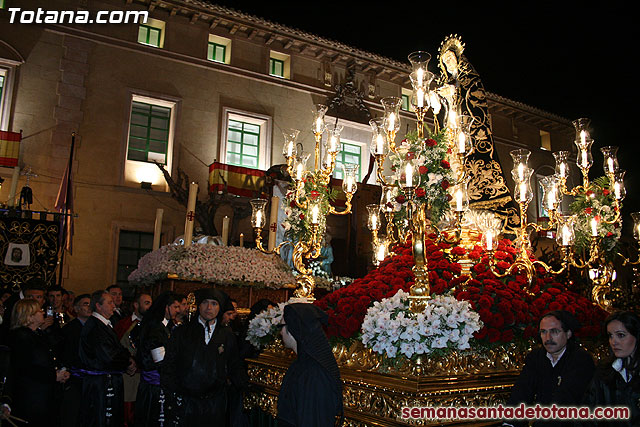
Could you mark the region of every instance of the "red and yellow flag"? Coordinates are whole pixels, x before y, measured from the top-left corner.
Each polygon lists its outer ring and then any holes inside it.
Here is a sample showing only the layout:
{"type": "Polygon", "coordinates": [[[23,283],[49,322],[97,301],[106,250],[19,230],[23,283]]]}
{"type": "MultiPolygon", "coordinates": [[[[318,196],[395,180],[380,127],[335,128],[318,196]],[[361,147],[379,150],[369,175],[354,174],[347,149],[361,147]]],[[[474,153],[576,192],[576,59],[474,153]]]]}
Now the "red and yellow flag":
{"type": "Polygon", "coordinates": [[[218,162],[214,162],[209,167],[209,191],[212,193],[220,192],[224,190],[226,184],[228,193],[240,196],[249,197],[255,197],[257,193],[263,193],[265,184],[265,171],[238,166],[228,165],[218,162]]]}
{"type": "Polygon", "coordinates": [[[0,166],[10,167],[14,167],[18,165],[19,154],[20,150],[21,133],[5,131],[0,131],[0,166]]]}

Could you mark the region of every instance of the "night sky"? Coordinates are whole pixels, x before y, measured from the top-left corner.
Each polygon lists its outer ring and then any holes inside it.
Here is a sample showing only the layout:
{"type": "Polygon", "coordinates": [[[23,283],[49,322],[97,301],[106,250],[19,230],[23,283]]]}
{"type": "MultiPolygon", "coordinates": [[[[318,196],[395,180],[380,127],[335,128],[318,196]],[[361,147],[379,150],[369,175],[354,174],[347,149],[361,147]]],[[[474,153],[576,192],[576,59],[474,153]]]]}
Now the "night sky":
{"type": "Polygon", "coordinates": [[[425,50],[432,54],[431,70],[435,71],[435,59],[440,42],[449,34],[459,34],[466,45],[465,55],[479,73],[487,90],[500,95],[572,120],[581,117],[592,119],[594,143],[594,165],[591,170],[592,178],[603,174],[600,147],[611,145],[620,146],[619,157],[621,168],[627,170],[625,182],[628,194],[625,205],[627,227],[631,221],[627,212],[640,210],[640,167],[633,170],[640,153],[635,126],[640,120],[633,115],[639,92],[635,77],[636,69],[631,64],[637,56],[638,30],[631,11],[611,1],[598,6],[587,6],[585,2],[507,2],[501,7],[470,6],[462,2],[421,2],[425,6],[416,6],[414,2],[368,2],[276,2],[218,1],[216,3],[368,51],[405,62],[408,54],[416,50],[425,50]]]}

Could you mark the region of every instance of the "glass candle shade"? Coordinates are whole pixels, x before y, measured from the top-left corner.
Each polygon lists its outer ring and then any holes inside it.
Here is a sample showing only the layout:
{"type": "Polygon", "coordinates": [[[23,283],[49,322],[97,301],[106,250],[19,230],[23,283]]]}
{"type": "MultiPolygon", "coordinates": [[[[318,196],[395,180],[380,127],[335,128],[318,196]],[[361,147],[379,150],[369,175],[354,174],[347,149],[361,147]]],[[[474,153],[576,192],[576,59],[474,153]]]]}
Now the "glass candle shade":
{"type": "Polygon", "coordinates": [[[343,180],[342,187],[344,192],[352,194],[356,192],[357,188],[357,176],[359,165],[355,164],[343,164],[343,180]]]}
{"type": "Polygon", "coordinates": [[[574,224],[575,220],[575,216],[560,216],[558,220],[556,232],[556,238],[557,244],[563,247],[569,247],[573,245],[575,240],[574,224]]]}
{"type": "Polygon", "coordinates": [[[530,183],[530,179],[533,172],[531,168],[524,166],[523,168],[521,163],[519,166],[512,171],[515,183],[515,198],[517,202],[524,203],[530,203],[533,197],[533,192],[530,183]]]}
{"type": "Polygon", "coordinates": [[[284,129],[283,132],[284,140],[285,140],[283,148],[283,154],[286,159],[288,159],[296,154],[296,141],[300,131],[296,129],[284,129]]]}
{"type": "Polygon", "coordinates": [[[252,209],[251,219],[251,223],[253,228],[262,228],[266,222],[265,208],[267,201],[266,199],[252,199],[250,202],[252,209]]]}
{"type": "Polygon", "coordinates": [[[380,155],[386,155],[388,152],[387,138],[387,134],[384,125],[384,119],[380,118],[375,119],[371,119],[369,123],[372,129],[372,138],[371,142],[370,147],[371,154],[375,156],[380,155]]]}
{"type": "Polygon", "coordinates": [[[589,131],[590,125],[590,119],[584,118],[580,118],[571,122],[574,126],[576,132],[575,141],[576,145],[587,142],[585,140],[591,139],[589,131]]]}
{"type": "Polygon", "coordinates": [[[620,169],[613,174],[613,185],[612,183],[614,197],[620,201],[624,199],[626,195],[626,190],[624,184],[624,179],[625,171],[620,169]]]}
{"type": "Polygon", "coordinates": [[[380,212],[380,205],[376,204],[367,204],[368,219],[367,226],[370,231],[379,230],[381,225],[380,212]]]}
{"type": "Polygon", "coordinates": [[[388,244],[386,239],[379,239],[377,243],[375,241],[373,244],[373,263],[378,266],[386,257],[388,254],[387,248],[388,244]]]}
{"type": "Polygon", "coordinates": [[[399,111],[402,104],[401,98],[395,97],[386,97],[381,100],[384,110],[384,118],[383,127],[386,132],[397,132],[400,128],[400,124],[399,111]]]}
{"type": "Polygon", "coordinates": [[[466,183],[461,183],[454,186],[452,195],[451,208],[457,212],[463,212],[469,208],[469,202],[466,183]]]}
{"type": "Polygon", "coordinates": [[[555,161],[555,173],[558,177],[566,180],[569,176],[569,162],[568,164],[569,151],[558,151],[553,153],[555,161]]]}
{"type": "Polygon", "coordinates": [[[618,146],[606,146],[608,147],[603,147],[599,150],[602,152],[604,160],[603,165],[604,172],[608,175],[613,174],[617,172],[619,167],[617,156],[618,146]]]}
{"type": "Polygon", "coordinates": [[[561,201],[561,196],[559,190],[559,186],[558,177],[555,175],[551,175],[545,177],[541,179],[541,184],[543,191],[543,203],[546,210],[550,212],[553,212],[557,210],[561,201]]]}
{"type": "Polygon", "coordinates": [[[341,125],[339,125],[330,130],[328,137],[325,143],[326,152],[329,154],[334,154],[340,151],[341,146],[340,143],[340,135],[344,127],[341,125]]]}
{"type": "Polygon", "coordinates": [[[584,142],[580,142],[576,141],[576,146],[578,147],[577,164],[581,169],[589,169],[593,164],[593,157],[591,151],[591,147],[594,140],[588,139],[584,142]]]}
{"type": "Polygon", "coordinates": [[[397,187],[388,186],[384,186],[382,190],[381,200],[380,205],[382,210],[388,213],[393,211],[395,198],[397,197],[397,191],[398,193],[397,187]]]}
{"type": "Polygon", "coordinates": [[[524,180],[524,176],[522,175],[524,168],[526,168],[528,164],[529,157],[531,153],[528,149],[519,149],[510,151],[511,156],[513,161],[513,171],[515,171],[514,179],[517,183],[524,180]]]}
{"type": "Polygon", "coordinates": [[[313,113],[313,119],[312,130],[315,135],[322,134],[326,128],[325,117],[326,112],[328,108],[326,105],[320,104],[316,104],[313,113]]]}
{"type": "Polygon", "coordinates": [[[417,164],[414,159],[409,160],[405,160],[398,171],[398,179],[399,183],[402,188],[414,188],[419,186],[420,182],[420,177],[419,168],[417,164]]]}
{"type": "Polygon", "coordinates": [[[306,170],[306,164],[310,156],[310,153],[308,153],[297,156],[294,165],[294,176],[293,178],[297,181],[301,181],[304,177],[306,170]]]}
{"type": "Polygon", "coordinates": [[[483,231],[482,242],[484,246],[487,251],[494,251],[497,247],[497,243],[499,235],[499,230],[494,228],[488,228],[483,231]]]}
{"type": "Polygon", "coordinates": [[[308,206],[309,210],[308,213],[310,220],[311,224],[319,224],[320,220],[321,211],[320,207],[319,198],[316,200],[311,200],[308,206]]]}
{"type": "Polygon", "coordinates": [[[431,56],[428,52],[422,51],[416,51],[408,55],[408,59],[411,64],[412,68],[412,72],[417,73],[421,72],[426,73],[431,56]]]}
{"type": "Polygon", "coordinates": [[[456,146],[455,148],[455,152],[460,154],[469,155],[471,152],[472,148],[471,129],[473,124],[474,118],[468,115],[460,115],[458,118],[458,122],[457,133],[455,142],[456,146]]]}

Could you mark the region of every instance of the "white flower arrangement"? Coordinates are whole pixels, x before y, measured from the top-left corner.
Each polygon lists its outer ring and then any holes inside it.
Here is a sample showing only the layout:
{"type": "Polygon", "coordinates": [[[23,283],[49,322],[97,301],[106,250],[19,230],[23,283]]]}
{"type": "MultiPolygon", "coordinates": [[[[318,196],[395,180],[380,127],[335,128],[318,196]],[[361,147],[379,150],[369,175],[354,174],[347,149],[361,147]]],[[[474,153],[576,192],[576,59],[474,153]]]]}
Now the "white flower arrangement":
{"type": "Polygon", "coordinates": [[[260,313],[249,322],[246,339],[256,348],[262,348],[274,340],[279,332],[279,326],[283,321],[284,308],[287,304],[296,303],[308,303],[308,300],[301,298],[290,298],[287,302],[279,303],[278,306],[271,308],[260,313]]]}
{"type": "Polygon", "coordinates": [[[255,249],[250,249],[237,246],[221,246],[205,244],[195,244],[186,248],[180,245],[167,245],[145,255],[139,260],[138,268],[129,275],[128,280],[136,284],[151,284],[159,280],[166,278],[168,274],[175,274],[182,279],[230,285],[255,285],[274,288],[278,288],[296,281],[290,269],[279,257],[262,253],[255,249]]]}
{"type": "Polygon", "coordinates": [[[472,310],[468,301],[457,301],[454,297],[441,295],[435,296],[429,301],[424,311],[420,313],[414,313],[409,310],[409,294],[400,289],[394,296],[375,303],[368,310],[363,322],[361,339],[364,345],[374,351],[391,359],[395,359],[400,353],[410,359],[418,355],[444,351],[448,349],[455,350],[463,350],[471,348],[469,342],[473,337],[473,333],[480,330],[483,324],[478,313],[472,310]]]}

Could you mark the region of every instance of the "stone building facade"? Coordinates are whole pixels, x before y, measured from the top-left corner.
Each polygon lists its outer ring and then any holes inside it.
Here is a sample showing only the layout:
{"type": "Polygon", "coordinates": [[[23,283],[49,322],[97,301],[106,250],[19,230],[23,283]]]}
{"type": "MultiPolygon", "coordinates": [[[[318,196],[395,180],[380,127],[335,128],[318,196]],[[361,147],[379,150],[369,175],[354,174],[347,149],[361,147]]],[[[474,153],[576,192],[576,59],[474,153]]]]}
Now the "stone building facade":
{"type": "MultiPolygon", "coordinates": [[[[299,128],[305,152],[313,152],[313,137],[310,131],[313,104],[327,102],[335,93],[335,87],[350,81],[372,115],[381,116],[380,98],[403,95],[410,87],[407,64],[199,0],[52,0],[47,2],[28,0],[3,0],[0,12],[0,77],[3,81],[0,130],[23,131],[19,166],[29,167],[39,176],[31,180],[35,210],[52,210],[68,157],[72,131],[78,134],[73,166],[76,221],[73,254],[65,258],[64,286],[75,291],[91,290],[122,280],[130,259],[143,253],[153,229],[156,208],[164,208],[163,244],[182,234],[185,208],[172,199],[160,171],[150,160],[161,160],[174,175],[179,168],[200,184],[200,200],[206,197],[209,164],[216,160],[226,163],[237,161],[263,169],[282,162],[282,128],[299,128]],[[10,23],[13,7],[35,12],[40,7],[96,17],[99,10],[113,11],[116,19],[131,11],[148,12],[148,24],[10,23]],[[242,135],[244,145],[258,143],[242,155],[235,155],[233,135],[242,135]],[[141,182],[150,183],[151,188],[141,188],[141,182]]],[[[495,144],[510,186],[510,149],[531,148],[536,174],[547,175],[553,162],[551,150],[571,149],[573,133],[569,120],[493,94],[487,94],[495,144]]],[[[343,138],[359,156],[361,170],[367,171],[369,134],[367,122],[342,116],[343,138]]],[[[401,115],[408,128],[415,115],[407,110],[401,115]]],[[[0,168],[0,175],[9,182],[12,169],[0,168]]],[[[8,199],[9,184],[0,190],[0,201],[8,199]]],[[[536,216],[537,206],[533,202],[530,214],[536,216]]]]}

